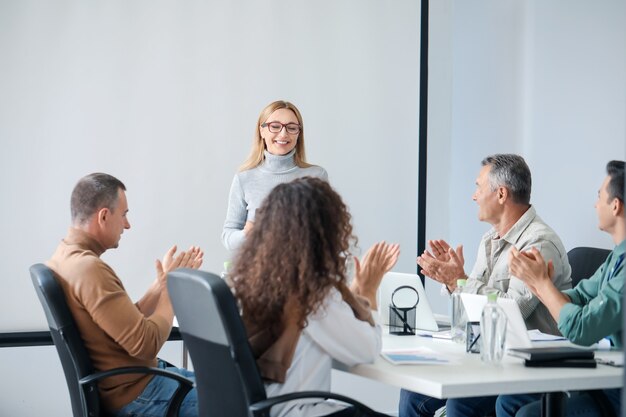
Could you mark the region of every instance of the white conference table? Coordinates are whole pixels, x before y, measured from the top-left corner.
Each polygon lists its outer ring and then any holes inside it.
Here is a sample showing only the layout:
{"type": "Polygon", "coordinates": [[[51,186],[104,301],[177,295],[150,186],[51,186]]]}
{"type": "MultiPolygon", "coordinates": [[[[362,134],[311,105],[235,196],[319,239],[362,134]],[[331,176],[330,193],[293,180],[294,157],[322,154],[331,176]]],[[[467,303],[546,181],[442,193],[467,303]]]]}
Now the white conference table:
{"type": "MultiPolygon", "coordinates": [[[[466,353],[463,345],[444,340],[420,336],[399,336],[383,334],[383,350],[404,350],[425,347],[444,354],[452,360],[454,364],[433,365],[411,364],[394,365],[379,356],[373,364],[363,364],[352,367],[338,366],[341,370],[394,386],[441,399],[506,394],[556,392],[593,389],[622,387],[623,368],[600,364],[595,368],[533,368],[525,367],[522,359],[505,355],[502,366],[491,366],[481,363],[479,354],[466,353]]],[[[552,396],[552,401],[558,401],[563,395],[552,396]]],[[[540,347],[555,342],[538,342],[540,347]]]]}

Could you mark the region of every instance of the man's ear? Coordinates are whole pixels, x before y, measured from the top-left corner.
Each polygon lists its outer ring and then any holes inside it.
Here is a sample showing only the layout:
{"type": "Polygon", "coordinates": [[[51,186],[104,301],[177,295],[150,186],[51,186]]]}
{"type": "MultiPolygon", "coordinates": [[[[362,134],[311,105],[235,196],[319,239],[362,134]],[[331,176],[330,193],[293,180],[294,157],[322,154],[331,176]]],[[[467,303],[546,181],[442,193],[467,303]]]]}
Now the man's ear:
{"type": "Polygon", "coordinates": [[[98,225],[103,226],[106,221],[107,221],[109,216],[110,216],[110,212],[108,208],[101,208],[97,213],[97,219],[98,225]]]}
{"type": "Polygon", "coordinates": [[[498,202],[501,204],[503,204],[508,198],[509,191],[508,190],[506,187],[501,186],[497,189],[496,193],[497,193],[498,202]]]}
{"type": "Polygon", "coordinates": [[[623,216],[624,206],[624,202],[623,202],[616,197],[612,200],[611,204],[611,208],[614,216],[623,216]]]}

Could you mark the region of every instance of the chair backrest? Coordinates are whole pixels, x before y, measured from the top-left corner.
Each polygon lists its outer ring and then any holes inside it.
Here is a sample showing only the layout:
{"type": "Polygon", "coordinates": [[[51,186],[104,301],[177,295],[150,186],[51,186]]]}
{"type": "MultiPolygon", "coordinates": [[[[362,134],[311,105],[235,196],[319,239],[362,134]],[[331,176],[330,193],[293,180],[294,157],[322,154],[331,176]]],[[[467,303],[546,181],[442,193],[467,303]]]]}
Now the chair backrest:
{"type": "Polygon", "coordinates": [[[178,269],[168,274],[168,289],[183,340],[189,351],[194,368],[198,393],[199,416],[213,416],[249,417],[248,405],[266,399],[265,389],[248,341],[246,332],[234,297],[226,283],[216,275],[202,271],[190,269],[178,269]]]}
{"type": "Polygon", "coordinates": [[[571,269],[572,286],[574,287],[583,279],[589,278],[600,266],[607,258],[611,251],[610,250],[590,247],[577,247],[570,250],[567,254],[571,269]]]}
{"type": "Polygon", "coordinates": [[[52,338],[61,362],[70,395],[73,413],[74,417],[96,417],[100,415],[100,401],[96,383],[80,387],[79,379],[92,373],[94,369],[88,353],[85,348],[70,310],[66,301],[65,295],[60,285],[56,280],[52,271],[43,264],[36,264],[30,267],[30,274],[38,296],[45,312],[52,338]]]}

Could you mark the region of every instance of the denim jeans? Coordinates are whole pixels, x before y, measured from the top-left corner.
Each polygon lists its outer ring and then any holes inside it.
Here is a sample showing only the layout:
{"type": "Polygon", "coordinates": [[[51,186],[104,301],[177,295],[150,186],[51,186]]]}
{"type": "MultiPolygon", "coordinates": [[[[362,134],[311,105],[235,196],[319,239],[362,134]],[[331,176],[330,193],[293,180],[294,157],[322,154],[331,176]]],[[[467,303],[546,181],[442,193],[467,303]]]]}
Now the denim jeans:
{"type": "Polygon", "coordinates": [[[542,394],[517,394],[513,395],[500,395],[496,402],[496,417],[512,417],[516,415],[520,408],[527,404],[529,404],[541,400],[542,394]]]}
{"type": "MultiPolygon", "coordinates": [[[[179,385],[178,381],[162,376],[155,375],[151,380],[143,391],[136,399],[119,410],[114,415],[117,417],[161,417],[165,415],[168,403],[179,385]]],[[[198,417],[197,394],[196,388],[191,389],[184,399],[180,407],[179,413],[179,417],[198,417]]],[[[194,373],[185,369],[173,367],[167,367],[163,361],[159,360],[157,367],[182,375],[195,381],[194,373]]]]}
{"type": "MultiPolygon", "coordinates": [[[[528,417],[540,415],[541,405],[541,394],[523,394],[519,395],[508,395],[499,397],[497,403],[497,417],[508,416],[528,417]]],[[[600,417],[601,413],[596,404],[595,400],[586,392],[573,392],[570,397],[566,399],[566,405],[565,416],[570,417],[600,417]]],[[[608,402],[618,416],[620,415],[621,393],[621,389],[602,390],[609,401],[608,402]]]]}
{"type": "Polygon", "coordinates": [[[354,407],[350,406],[342,410],[328,415],[325,417],[390,417],[384,414],[375,412],[373,414],[367,414],[358,412],[354,407]]]}
{"type": "Polygon", "coordinates": [[[482,416],[493,414],[497,396],[485,397],[476,397],[442,400],[444,399],[437,399],[424,395],[404,390],[401,389],[399,407],[399,417],[432,417],[439,408],[446,406],[446,417],[452,417],[461,416],[466,417],[477,416],[484,417],[482,416]]]}

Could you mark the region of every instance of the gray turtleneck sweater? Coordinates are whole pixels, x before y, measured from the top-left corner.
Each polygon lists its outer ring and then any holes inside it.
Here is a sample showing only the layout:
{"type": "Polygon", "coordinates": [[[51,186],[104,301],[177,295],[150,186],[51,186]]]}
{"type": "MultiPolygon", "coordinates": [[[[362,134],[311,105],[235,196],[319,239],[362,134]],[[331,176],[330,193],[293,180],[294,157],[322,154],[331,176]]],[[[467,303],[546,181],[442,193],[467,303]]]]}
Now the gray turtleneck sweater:
{"type": "Polygon", "coordinates": [[[247,221],[254,221],[255,212],[260,206],[265,198],[276,185],[307,176],[317,177],[328,181],[328,175],[324,168],[317,166],[303,168],[296,166],[294,159],[295,149],[285,155],[273,155],[266,151],[264,160],[258,167],[237,173],[234,178],[230,190],[229,201],[226,218],[223,229],[222,238],[223,245],[230,251],[236,250],[244,240],[243,228],[247,221]]]}

